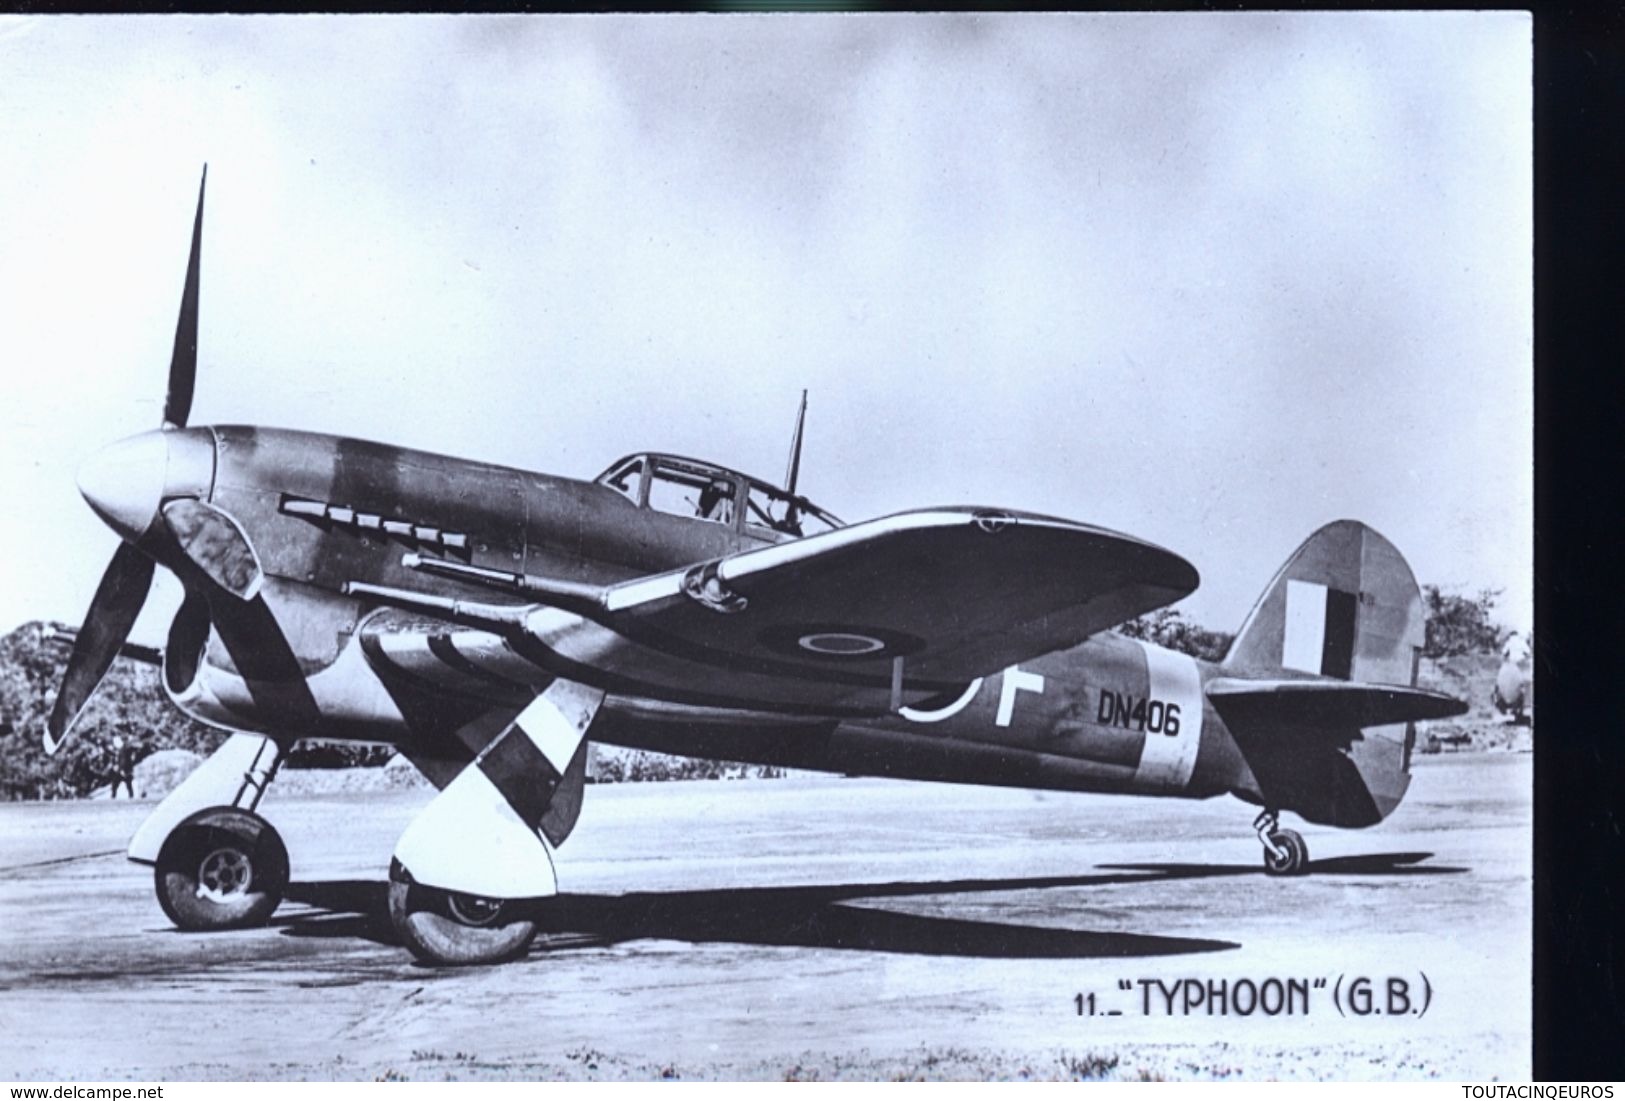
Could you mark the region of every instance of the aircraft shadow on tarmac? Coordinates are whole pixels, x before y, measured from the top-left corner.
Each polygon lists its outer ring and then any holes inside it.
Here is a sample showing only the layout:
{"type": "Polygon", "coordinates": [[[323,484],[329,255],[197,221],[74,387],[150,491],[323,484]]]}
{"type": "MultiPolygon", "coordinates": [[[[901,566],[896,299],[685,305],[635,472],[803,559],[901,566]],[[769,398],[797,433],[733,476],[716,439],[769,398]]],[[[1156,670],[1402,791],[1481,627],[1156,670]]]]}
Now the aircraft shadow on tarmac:
{"type": "MultiPolygon", "coordinates": [[[[643,940],[660,940],[845,949],[928,955],[999,958],[1129,958],[1213,952],[1240,948],[1238,943],[1222,940],[1044,926],[896,911],[874,904],[882,900],[1084,888],[1264,874],[1257,865],[1191,864],[1101,865],[1108,874],[1070,876],[642,892],[621,895],[561,894],[546,905],[532,955],[549,955],[643,940]]],[[[380,881],[346,880],[290,884],[287,898],[319,912],[281,916],[275,923],[293,937],[355,937],[388,944],[396,943],[385,914],[387,885],[380,881]]],[[[1311,863],[1312,874],[1391,876],[1458,874],[1468,869],[1424,864],[1432,854],[1411,852],[1339,857],[1311,863]]],[[[1067,899],[1061,895],[1046,910],[1059,922],[1069,919],[1067,899]]],[[[943,908],[967,907],[971,902],[959,897],[943,908]]],[[[1034,901],[1024,898],[1016,909],[1031,913],[1034,901]]]]}
{"type": "MultiPolygon", "coordinates": [[[[1434,854],[1418,852],[1403,852],[1336,857],[1310,861],[1306,872],[1313,876],[1374,875],[1403,877],[1465,874],[1469,869],[1460,867],[1424,864],[1434,854]]],[[[1142,863],[1138,864],[1102,864],[1101,868],[1161,874],[1159,878],[1187,878],[1263,874],[1262,869],[1254,865],[1204,865],[1164,863],[1142,863]]]]}

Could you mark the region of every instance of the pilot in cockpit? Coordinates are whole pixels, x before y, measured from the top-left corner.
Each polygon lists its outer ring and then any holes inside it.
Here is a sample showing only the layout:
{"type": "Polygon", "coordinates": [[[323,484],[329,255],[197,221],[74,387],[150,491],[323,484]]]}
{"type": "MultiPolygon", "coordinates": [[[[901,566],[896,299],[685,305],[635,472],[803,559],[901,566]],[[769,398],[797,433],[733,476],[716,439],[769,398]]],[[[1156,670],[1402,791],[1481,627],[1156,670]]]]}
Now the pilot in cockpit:
{"type": "Polygon", "coordinates": [[[699,518],[722,523],[730,523],[733,518],[734,494],[732,485],[724,479],[713,479],[701,493],[696,514],[699,518]]]}

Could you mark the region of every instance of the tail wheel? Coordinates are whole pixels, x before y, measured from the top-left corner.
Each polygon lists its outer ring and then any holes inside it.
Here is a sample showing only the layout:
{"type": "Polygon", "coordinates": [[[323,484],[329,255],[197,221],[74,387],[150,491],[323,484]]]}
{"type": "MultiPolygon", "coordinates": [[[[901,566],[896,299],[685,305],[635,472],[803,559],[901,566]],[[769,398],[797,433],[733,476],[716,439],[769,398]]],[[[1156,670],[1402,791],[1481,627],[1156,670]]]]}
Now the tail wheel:
{"type": "Polygon", "coordinates": [[[389,915],[395,932],[416,958],[426,963],[448,966],[465,966],[500,962],[522,954],[534,937],[538,926],[521,901],[490,899],[416,884],[398,863],[391,868],[388,902],[389,915]]]}
{"type": "Polygon", "coordinates": [[[1280,829],[1269,834],[1268,839],[1274,845],[1273,849],[1267,846],[1264,851],[1264,864],[1267,874],[1281,876],[1292,876],[1305,874],[1308,866],[1308,850],[1304,840],[1297,832],[1290,829],[1280,829]]]}
{"type": "Polygon", "coordinates": [[[230,807],[218,807],[196,812],[177,825],[166,838],[154,867],[155,890],[162,910],[180,930],[203,931],[264,925],[281,901],[290,876],[287,851],[278,833],[266,820],[253,813],[230,807]]]}

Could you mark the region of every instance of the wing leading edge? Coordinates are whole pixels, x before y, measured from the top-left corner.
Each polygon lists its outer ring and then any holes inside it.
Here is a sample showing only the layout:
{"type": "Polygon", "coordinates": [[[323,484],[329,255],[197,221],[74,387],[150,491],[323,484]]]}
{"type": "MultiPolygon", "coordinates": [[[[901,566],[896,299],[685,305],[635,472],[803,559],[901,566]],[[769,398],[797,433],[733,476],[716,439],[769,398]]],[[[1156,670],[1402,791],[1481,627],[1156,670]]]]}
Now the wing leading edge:
{"type": "Polygon", "coordinates": [[[354,584],[350,591],[478,629],[454,635],[460,655],[476,665],[511,672],[515,656],[558,675],[615,692],[701,706],[856,717],[923,703],[1008,666],[1063,647],[1189,594],[1199,577],[1186,560],[1160,547],[1108,530],[1036,514],[946,507],[900,514],[610,587],[592,597],[527,605],[482,605],[354,584]]]}

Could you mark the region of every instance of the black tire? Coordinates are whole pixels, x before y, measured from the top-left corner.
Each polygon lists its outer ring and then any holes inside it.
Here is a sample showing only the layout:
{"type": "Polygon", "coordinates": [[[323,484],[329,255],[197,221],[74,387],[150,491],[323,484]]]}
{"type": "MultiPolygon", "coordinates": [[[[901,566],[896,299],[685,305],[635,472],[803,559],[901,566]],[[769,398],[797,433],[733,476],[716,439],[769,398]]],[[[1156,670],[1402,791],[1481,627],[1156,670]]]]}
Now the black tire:
{"type": "Polygon", "coordinates": [[[485,899],[417,884],[398,864],[391,867],[388,901],[389,918],[397,935],[419,961],[440,966],[468,966],[502,962],[522,954],[535,936],[537,924],[524,903],[519,901],[485,899]]]}
{"type": "Polygon", "coordinates": [[[196,812],[179,823],[165,839],[154,868],[155,890],[162,910],[177,927],[186,931],[205,931],[259,926],[265,924],[282,900],[289,878],[288,852],[276,830],[258,814],[229,807],[215,807],[196,812]]]}
{"type": "Polygon", "coordinates": [[[1279,858],[1268,849],[1264,849],[1264,864],[1267,874],[1279,876],[1293,876],[1306,874],[1308,866],[1308,850],[1304,839],[1294,830],[1282,829],[1270,834],[1270,840],[1283,851],[1279,858]]]}

